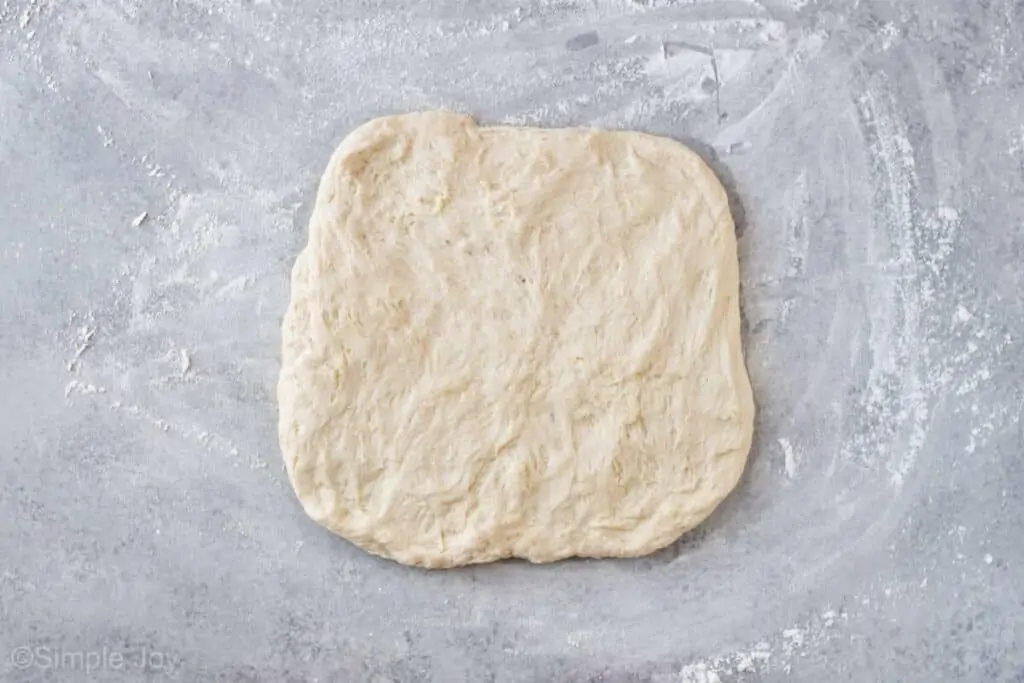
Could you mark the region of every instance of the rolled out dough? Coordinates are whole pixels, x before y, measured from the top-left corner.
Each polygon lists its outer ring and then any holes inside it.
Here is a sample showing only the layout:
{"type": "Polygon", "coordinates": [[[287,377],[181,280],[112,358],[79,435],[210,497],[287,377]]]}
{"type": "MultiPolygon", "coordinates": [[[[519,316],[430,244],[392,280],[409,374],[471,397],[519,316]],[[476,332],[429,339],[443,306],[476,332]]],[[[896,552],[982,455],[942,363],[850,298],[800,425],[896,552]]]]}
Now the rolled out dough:
{"type": "Polygon", "coordinates": [[[344,139],[321,180],[306,246],[293,266],[291,302],[284,320],[279,436],[290,480],[305,511],[318,522],[370,552],[416,566],[449,567],[514,556],[542,563],[572,556],[639,556],[663,547],[705,519],[737,484],[751,444],[754,405],[740,347],[737,248],[725,191],[699,156],[675,141],[639,133],[476,126],[469,117],[436,111],[375,119],[344,139]]]}

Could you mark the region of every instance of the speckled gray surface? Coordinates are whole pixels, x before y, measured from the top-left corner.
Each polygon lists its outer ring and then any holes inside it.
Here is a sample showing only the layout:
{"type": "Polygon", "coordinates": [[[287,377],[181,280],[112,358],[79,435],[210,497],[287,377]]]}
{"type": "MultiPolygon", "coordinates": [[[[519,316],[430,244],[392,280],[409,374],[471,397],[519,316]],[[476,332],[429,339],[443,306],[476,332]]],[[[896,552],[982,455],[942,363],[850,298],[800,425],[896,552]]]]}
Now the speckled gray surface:
{"type": "Polygon", "coordinates": [[[355,2],[256,0],[0,0],[0,673],[3,681],[555,681],[1024,681],[1024,225],[1024,4],[1008,0],[877,2],[846,0],[355,2]],[[286,483],[275,438],[279,330],[291,262],[303,244],[314,184],[334,147],[353,126],[376,115],[444,105],[493,122],[635,128],[684,139],[710,160],[732,192],[739,225],[747,358],[760,410],[752,459],[740,488],[702,528],[656,556],[632,561],[571,561],[543,567],[514,562],[429,574],[368,556],[306,520],[286,483]]]}

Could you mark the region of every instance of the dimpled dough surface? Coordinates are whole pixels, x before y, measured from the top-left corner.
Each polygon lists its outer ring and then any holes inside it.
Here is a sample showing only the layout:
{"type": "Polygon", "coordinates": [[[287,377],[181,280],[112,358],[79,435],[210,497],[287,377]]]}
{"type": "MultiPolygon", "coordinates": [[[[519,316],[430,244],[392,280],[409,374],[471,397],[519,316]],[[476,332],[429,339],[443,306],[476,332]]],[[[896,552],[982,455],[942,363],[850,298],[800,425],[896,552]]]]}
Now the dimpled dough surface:
{"type": "Polygon", "coordinates": [[[754,406],[740,347],[737,248],[726,195],[713,173],[696,154],[673,140],[633,132],[477,126],[470,118],[440,111],[379,118],[359,127],[341,143],[321,180],[306,247],[292,269],[292,296],[283,327],[283,365],[279,382],[280,440],[290,480],[308,516],[366,550],[408,564],[445,568],[513,556],[544,563],[572,556],[639,556],[664,547],[706,518],[735,486],[743,470],[751,442],[754,406]]]}

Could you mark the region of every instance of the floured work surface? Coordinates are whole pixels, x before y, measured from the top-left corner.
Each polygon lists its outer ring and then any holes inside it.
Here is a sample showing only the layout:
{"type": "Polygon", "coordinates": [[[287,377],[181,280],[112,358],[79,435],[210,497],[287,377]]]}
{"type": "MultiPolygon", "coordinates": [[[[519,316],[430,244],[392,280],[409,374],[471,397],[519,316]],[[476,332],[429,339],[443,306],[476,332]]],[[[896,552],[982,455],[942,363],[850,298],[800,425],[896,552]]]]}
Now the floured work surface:
{"type": "Polygon", "coordinates": [[[469,118],[442,111],[376,119],[352,132],[335,153],[321,181],[307,245],[293,268],[292,298],[283,326],[283,366],[279,384],[280,438],[290,479],[309,516],[368,551],[410,564],[445,568],[515,556],[542,563],[572,556],[638,556],[662,548],[705,519],[736,484],[750,448],[754,407],[740,348],[736,243],[725,191],[701,158],[676,141],[639,133],[476,126],[469,118]]]}

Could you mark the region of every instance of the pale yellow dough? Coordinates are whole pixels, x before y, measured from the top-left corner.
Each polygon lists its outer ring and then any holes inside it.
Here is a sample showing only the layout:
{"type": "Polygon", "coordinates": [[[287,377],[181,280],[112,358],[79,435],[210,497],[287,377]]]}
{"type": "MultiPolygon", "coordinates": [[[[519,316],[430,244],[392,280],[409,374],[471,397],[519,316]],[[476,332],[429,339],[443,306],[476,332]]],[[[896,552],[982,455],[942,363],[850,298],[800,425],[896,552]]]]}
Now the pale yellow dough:
{"type": "Polygon", "coordinates": [[[280,440],[289,477],[308,516],[364,549],[406,564],[445,568],[513,556],[544,563],[572,556],[639,556],[662,548],[706,518],[739,481],[751,443],[754,407],[740,344],[737,247],[726,195],[715,176],[696,154],[673,140],[632,132],[478,126],[468,117],[437,111],[374,119],[351,133],[334,154],[319,186],[308,242],[292,273],[292,297],[283,325],[283,365],[279,382],[280,440]]]}

